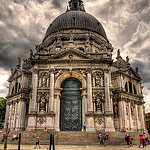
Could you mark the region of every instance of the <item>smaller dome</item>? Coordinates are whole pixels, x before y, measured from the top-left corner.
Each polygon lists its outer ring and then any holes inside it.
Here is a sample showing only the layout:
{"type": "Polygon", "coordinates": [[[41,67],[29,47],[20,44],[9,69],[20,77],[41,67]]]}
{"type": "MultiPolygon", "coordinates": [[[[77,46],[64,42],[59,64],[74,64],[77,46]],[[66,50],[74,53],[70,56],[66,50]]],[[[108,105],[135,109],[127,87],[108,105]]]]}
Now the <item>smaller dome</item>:
{"type": "Polygon", "coordinates": [[[101,24],[96,18],[89,14],[84,11],[77,11],[73,10],[75,11],[68,11],[57,17],[48,28],[46,34],[45,38],[52,33],[62,30],[67,29],[83,29],[95,32],[99,34],[105,38],[107,40],[108,40],[105,32],[104,29],[101,24]]]}

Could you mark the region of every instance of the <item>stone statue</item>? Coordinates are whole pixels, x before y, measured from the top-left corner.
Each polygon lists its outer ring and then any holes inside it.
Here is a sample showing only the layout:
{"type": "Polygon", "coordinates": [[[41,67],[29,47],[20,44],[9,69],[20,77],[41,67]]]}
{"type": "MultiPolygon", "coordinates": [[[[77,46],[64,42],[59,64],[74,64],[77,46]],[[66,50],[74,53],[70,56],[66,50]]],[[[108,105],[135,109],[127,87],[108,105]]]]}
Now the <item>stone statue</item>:
{"type": "Polygon", "coordinates": [[[30,48],[30,59],[34,58],[33,57],[33,52],[30,48]]]}
{"type": "Polygon", "coordinates": [[[129,57],[127,55],[126,60],[126,62],[129,63],[129,57]]]}
{"type": "Polygon", "coordinates": [[[74,39],[73,35],[72,30],[70,33],[70,41],[73,41],[73,37],[74,39]]]}
{"type": "Polygon", "coordinates": [[[135,69],[136,73],[138,73],[139,68],[137,66],[135,69]]]}
{"type": "Polygon", "coordinates": [[[40,107],[40,111],[43,112],[45,111],[45,98],[43,97],[41,98],[40,107]]]}
{"type": "Polygon", "coordinates": [[[18,57],[18,61],[17,68],[19,69],[21,66],[21,58],[18,57]]]}
{"type": "Polygon", "coordinates": [[[117,52],[117,57],[120,57],[120,53],[121,53],[119,48],[117,52]]]}

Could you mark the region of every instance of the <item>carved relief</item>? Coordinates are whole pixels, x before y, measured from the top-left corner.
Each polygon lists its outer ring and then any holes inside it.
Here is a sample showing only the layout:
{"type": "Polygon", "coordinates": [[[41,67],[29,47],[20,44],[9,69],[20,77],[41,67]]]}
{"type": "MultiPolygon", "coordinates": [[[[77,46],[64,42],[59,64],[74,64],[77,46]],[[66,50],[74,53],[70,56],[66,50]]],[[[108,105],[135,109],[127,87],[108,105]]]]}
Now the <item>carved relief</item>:
{"type": "Polygon", "coordinates": [[[131,114],[134,119],[134,111],[135,107],[132,103],[131,106],[131,114]]]}
{"type": "Polygon", "coordinates": [[[119,113],[118,112],[118,103],[116,102],[115,101],[113,105],[114,117],[117,118],[119,113]]]}
{"type": "Polygon", "coordinates": [[[127,103],[126,105],[126,114],[128,117],[129,113],[129,108],[127,103]]]}
{"type": "Polygon", "coordinates": [[[39,74],[39,87],[48,87],[49,85],[49,73],[47,72],[43,72],[39,74]]]}
{"type": "Polygon", "coordinates": [[[49,99],[48,93],[38,93],[38,98],[39,108],[39,112],[46,112],[47,111],[46,107],[47,109],[48,97],[49,99]]]}
{"type": "Polygon", "coordinates": [[[95,105],[96,111],[101,112],[103,111],[103,105],[105,97],[104,99],[104,93],[99,93],[95,95],[92,96],[95,98],[93,98],[95,102],[95,105]]]}
{"type": "Polygon", "coordinates": [[[100,87],[98,86],[103,86],[103,73],[101,72],[94,72],[93,75],[93,86],[100,87]]]}
{"type": "Polygon", "coordinates": [[[46,122],[44,118],[40,117],[37,122],[39,122],[40,125],[44,124],[44,122],[46,122]]]}
{"type": "Polygon", "coordinates": [[[96,121],[98,125],[102,125],[104,123],[104,119],[102,118],[96,118],[95,123],[96,121]]]}

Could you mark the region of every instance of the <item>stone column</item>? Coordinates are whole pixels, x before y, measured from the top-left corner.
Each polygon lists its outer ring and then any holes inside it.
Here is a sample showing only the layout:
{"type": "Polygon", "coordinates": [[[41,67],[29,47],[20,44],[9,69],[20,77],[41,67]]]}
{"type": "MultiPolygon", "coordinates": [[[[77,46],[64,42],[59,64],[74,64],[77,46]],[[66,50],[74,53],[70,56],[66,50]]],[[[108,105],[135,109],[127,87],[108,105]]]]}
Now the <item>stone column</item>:
{"type": "Polygon", "coordinates": [[[132,120],[131,116],[132,118],[131,109],[131,101],[129,101],[129,106],[128,104],[129,108],[129,129],[127,130],[132,130],[132,125],[131,127],[132,120]]]}
{"type": "Polygon", "coordinates": [[[55,117],[55,121],[54,119],[55,122],[54,123],[54,128],[56,131],[60,131],[60,91],[55,91],[55,97],[54,102],[55,108],[54,106],[55,110],[54,108],[55,117]]]}
{"type": "Polygon", "coordinates": [[[12,128],[16,128],[16,122],[17,110],[17,102],[16,100],[15,107],[14,120],[14,127],[12,128]]]}
{"type": "Polygon", "coordinates": [[[10,106],[9,119],[8,124],[9,122],[9,124],[8,128],[12,128],[11,125],[12,112],[12,103],[11,101],[10,106]]]}
{"type": "Polygon", "coordinates": [[[53,112],[54,110],[54,71],[53,68],[50,72],[50,90],[49,103],[49,110],[48,108],[49,112],[53,112]]]}
{"type": "Polygon", "coordinates": [[[32,79],[33,90],[32,91],[32,98],[30,102],[30,109],[31,111],[29,112],[34,113],[37,111],[37,93],[38,79],[38,70],[36,69],[34,69],[32,79]]]}
{"type": "Polygon", "coordinates": [[[6,109],[5,120],[4,129],[6,129],[7,125],[8,122],[9,124],[8,116],[9,118],[9,112],[10,114],[9,109],[9,103],[7,101],[6,105],[6,109]]]}
{"type": "Polygon", "coordinates": [[[92,88],[91,75],[91,70],[88,70],[87,73],[87,92],[88,106],[88,112],[93,112],[93,108],[92,95],[92,88]]]}
{"type": "Polygon", "coordinates": [[[145,118],[144,113],[145,115],[144,110],[144,108],[143,103],[140,107],[141,113],[141,129],[145,131],[145,118]]]}
{"type": "MultiPolygon", "coordinates": [[[[87,102],[86,91],[82,91],[82,124],[87,121],[86,120],[85,114],[87,113],[87,102]]],[[[82,128],[82,130],[83,130],[83,129],[82,128]]]]}
{"type": "Polygon", "coordinates": [[[19,103],[20,107],[19,108],[19,117],[18,115],[19,119],[19,128],[20,130],[24,130],[25,128],[25,123],[26,115],[25,117],[26,111],[26,103],[24,99],[22,98],[19,103]]]}
{"type": "Polygon", "coordinates": [[[112,80],[110,78],[109,70],[105,70],[104,73],[104,77],[105,93],[105,129],[106,133],[108,131],[115,131],[114,125],[113,114],[113,109],[112,100],[110,96],[110,88],[109,90],[110,81],[108,80],[112,80]]]}
{"type": "Polygon", "coordinates": [[[104,73],[104,77],[105,91],[105,112],[112,112],[111,101],[110,97],[109,84],[109,79],[110,81],[109,76],[109,72],[106,70],[104,73]]]}
{"type": "Polygon", "coordinates": [[[136,122],[137,132],[139,127],[138,122],[138,114],[137,101],[135,104],[135,110],[136,122]]]}

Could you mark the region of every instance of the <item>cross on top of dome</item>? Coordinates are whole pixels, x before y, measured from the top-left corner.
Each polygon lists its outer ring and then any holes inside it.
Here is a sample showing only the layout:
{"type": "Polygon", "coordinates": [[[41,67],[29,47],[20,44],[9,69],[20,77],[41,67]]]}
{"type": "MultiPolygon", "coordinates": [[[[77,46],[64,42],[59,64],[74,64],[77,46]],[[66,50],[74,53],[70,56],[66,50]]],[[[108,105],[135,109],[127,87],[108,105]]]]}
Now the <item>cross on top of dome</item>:
{"type": "Polygon", "coordinates": [[[84,7],[83,0],[71,0],[67,3],[69,3],[69,7],[67,7],[67,11],[75,11],[73,10],[78,11],[85,11],[84,7]]]}

